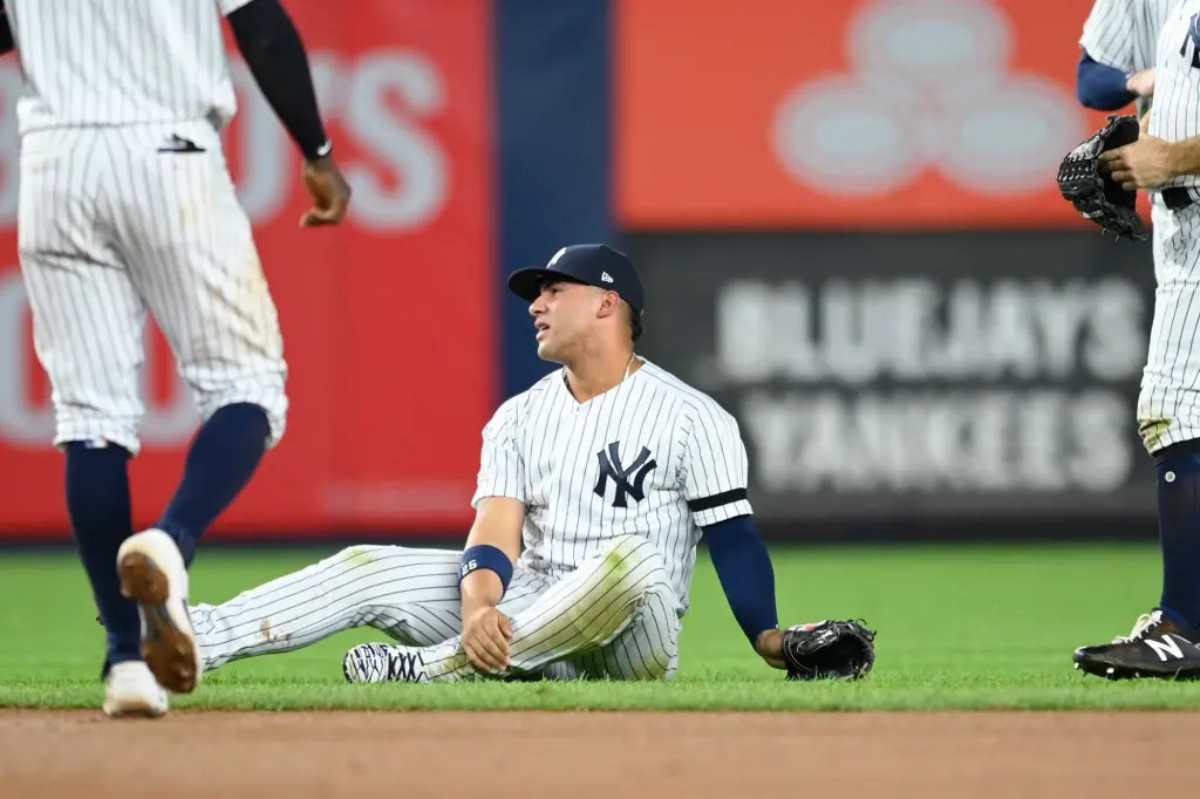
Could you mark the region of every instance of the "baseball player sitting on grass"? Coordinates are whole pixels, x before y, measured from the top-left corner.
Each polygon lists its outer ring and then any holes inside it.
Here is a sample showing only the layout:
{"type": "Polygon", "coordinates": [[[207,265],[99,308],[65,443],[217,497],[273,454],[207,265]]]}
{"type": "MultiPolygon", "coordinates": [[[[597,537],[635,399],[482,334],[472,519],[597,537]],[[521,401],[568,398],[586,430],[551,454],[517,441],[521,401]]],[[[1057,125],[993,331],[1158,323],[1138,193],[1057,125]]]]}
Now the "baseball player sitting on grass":
{"type": "Polygon", "coordinates": [[[350,649],[342,663],[345,678],[352,683],[455,681],[480,677],[664,679],[676,673],[680,630],[702,530],[735,618],[755,650],[770,665],[797,677],[861,676],[873,665],[873,633],[855,622],[829,622],[778,629],[772,564],[752,521],[747,492],[747,456],[736,421],[714,401],[633,352],[641,327],[644,288],[629,258],[604,245],[579,245],[562,248],[546,266],[516,271],[508,281],[513,292],[528,302],[540,357],[564,365],[503,404],[485,428],[472,525],[464,552],[388,546],[356,546],[215,606],[201,605],[190,610],[206,670],[242,657],[293,650],[345,629],[368,624],[401,643],[368,643],[350,649]]]}

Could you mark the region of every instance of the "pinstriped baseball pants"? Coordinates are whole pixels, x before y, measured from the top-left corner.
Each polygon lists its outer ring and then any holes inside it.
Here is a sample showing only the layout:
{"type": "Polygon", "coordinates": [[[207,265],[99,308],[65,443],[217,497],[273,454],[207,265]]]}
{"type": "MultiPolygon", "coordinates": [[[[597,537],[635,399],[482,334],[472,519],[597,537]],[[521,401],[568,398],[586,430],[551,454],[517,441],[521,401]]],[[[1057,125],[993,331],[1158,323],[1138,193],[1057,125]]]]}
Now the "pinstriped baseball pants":
{"type": "MultiPolygon", "coordinates": [[[[199,605],[190,609],[206,670],[240,658],[295,650],[351,627],[372,626],[403,644],[428,648],[424,660],[435,679],[465,679],[476,676],[459,643],[462,622],[457,581],[460,552],[389,546],[355,546],[306,568],[243,593],[220,605],[199,605]]],[[[657,550],[646,538],[622,536],[577,569],[557,577],[518,567],[499,609],[512,619],[514,634],[510,647],[513,672],[556,678],[658,679],[672,677],[677,667],[679,623],[676,600],[657,550]]]]}
{"type": "Polygon", "coordinates": [[[1157,192],[1152,199],[1155,276],[1157,284],[1147,363],[1143,373],[1137,408],[1138,428],[1146,448],[1151,454],[1172,444],[1200,438],[1200,258],[1200,204],[1177,211],[1168,209],[1157,192]]]}
{"type": "Polygon", "coordinates": [[[203,418],[236,401],[258,404],[268,412],[274,444],[283,433],[287,405],[282,341],[277,318],[252,238],[249,220],[237,201],[216,130],[204,120],[172,124],[53,129],[29,132],[22,139],[19,214],[19,257],[33,314],[35,350],[50,378],[57,425],[55,445],[74,440],[105,439],[136,453],[139,447],[137,424],[145,408],[139,390],[145,318],[148,310],[164,332],[203,418]],[[172,134],[192,143],[170,142],[172,134]]]}

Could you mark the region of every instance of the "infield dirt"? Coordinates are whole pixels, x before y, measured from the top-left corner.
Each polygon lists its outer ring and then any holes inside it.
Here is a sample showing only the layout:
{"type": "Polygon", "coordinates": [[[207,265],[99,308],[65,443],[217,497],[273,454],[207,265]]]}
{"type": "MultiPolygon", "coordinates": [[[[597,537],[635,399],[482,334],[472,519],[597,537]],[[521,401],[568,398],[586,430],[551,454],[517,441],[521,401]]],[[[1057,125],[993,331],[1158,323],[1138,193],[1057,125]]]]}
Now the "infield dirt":
{"type": "Polygon", "coordinates": [[[411,797],[644,797],[666,798],[765,796],[787,789],[790,795],[955,796],[1131,796],[1155,786],[1181,785],[1195,777],[1194,744],[1200,737],[1200,713],[983,712],[969,713],[527,713],[178,712],[158,720],[107,720],[97,711],[0,710],[0,795],[15,797],[102,799],[109,797],[313,797],[377,795],[411,797]]]}

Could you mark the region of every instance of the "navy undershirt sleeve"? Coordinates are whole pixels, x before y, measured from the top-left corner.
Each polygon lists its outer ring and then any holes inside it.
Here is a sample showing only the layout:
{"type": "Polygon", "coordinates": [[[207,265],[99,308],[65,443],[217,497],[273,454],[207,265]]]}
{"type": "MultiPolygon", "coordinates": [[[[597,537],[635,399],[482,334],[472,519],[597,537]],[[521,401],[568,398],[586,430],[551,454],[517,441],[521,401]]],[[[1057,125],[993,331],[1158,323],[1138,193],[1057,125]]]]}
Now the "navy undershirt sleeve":
{"type": "Polygon", "coordinates": [[[304,155],[305,159],[313,160],[327,153],[327,138],[317,104],[306,52],[296,28],[278,0],[253,0],[230,14],[228,18],[238,46],[264,96],[304,155]]]}
{"type": "Polygon", "coordinates": [[[726,520],[703,528],[710,553],[721,584],[733,614],[753,646],[760,632],[778,627],[773,567],[768,554],[751,517],[747,515],[726,520]]]}
{"type": "Polygon", "coordinates": [[[6,53],[14,49],[15,45],[14,37],[7,17],[7,13],[0,6],[0,54],[6,53]]]}
{"type": "Polygon", "coordinates": [[[1084,106],[1098,110],[1112,111],[1122,108],[1135,100],[1137,96],[1126,89],[1127,75],[1122,71],[1095,61],[1085,51],[1080,60],[1077,73],[1077,97],[1084,106]]]}

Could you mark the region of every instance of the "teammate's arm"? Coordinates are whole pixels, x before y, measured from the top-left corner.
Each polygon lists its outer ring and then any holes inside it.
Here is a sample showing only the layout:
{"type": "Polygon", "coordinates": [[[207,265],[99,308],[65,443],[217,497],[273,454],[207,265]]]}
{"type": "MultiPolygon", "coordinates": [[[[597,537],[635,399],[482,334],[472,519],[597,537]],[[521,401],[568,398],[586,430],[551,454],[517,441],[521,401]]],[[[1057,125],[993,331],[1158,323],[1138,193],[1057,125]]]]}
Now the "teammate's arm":
{"type": "Polygon", "coordinates": [[[733,614],[756,651],[770,665],[777,668],[787,668],[781,654],[782,634],[779,630],[773,568],[768,554],[751,516],[743,515],[704,527],[705,537],[714,566],[733,614]]]}
{"type": "Polygon", "coordinates": [[[263,94],[303,154],[304,160],[303,178],[315,205],[300,219],[303,226],[335,224],[345,216],[351,190],[331,156],[332,144],[325,132],[317,104],[306,51],[295,26],[278,0],[251,0],[229,14],[228,18],[240,51],[263,94]]]}
{"type": "Polygon", "coordinates": [[[1127,190],[1156,189],[1181,176],[1200,174],[1200,135],[1176,142],[1169,142],[1154,136],[1142,135],[1137,141],[1127,146],[1108,151],[1100,155],[1101,169],[1127,190]]]}
{"type": "Polygon", "coordinates": [[[497,608],[503,596],[512,567],[520,553],[522,528],[525,515],[525,502],[509,497],[491,496],[479,501],[473,525],[468,536],[463,558],[463,575],[460,585],[464,649],[473,664],[479,669],[490,672],[499,672],[509,665],[509,641],[513,635],[510,620],[497,608]]]}
{"type": "Polygon", "coordinates": [[[1121,70],[1096,61],[1084,49],[1077,70],[1077,98],[1086,107],[1098,110],[1115,110],[1123,107],[1133,101],[1137,96],[1129,88],[1130,78],[1121,70]]]}

